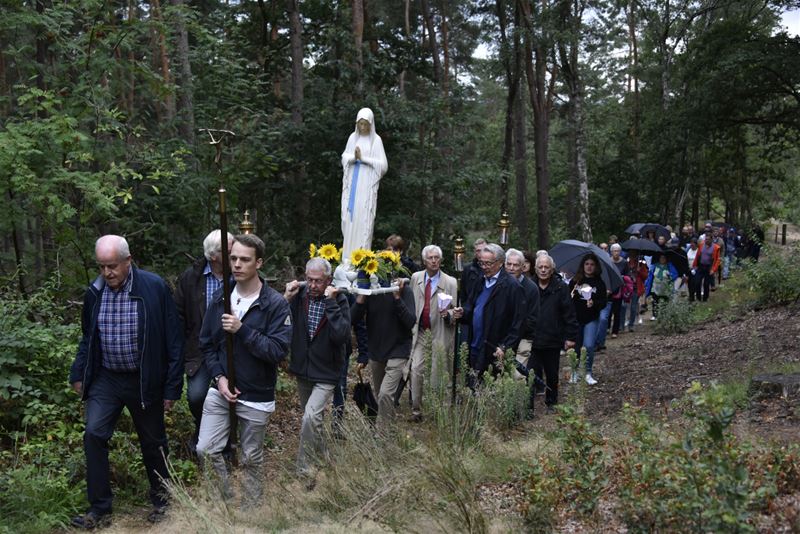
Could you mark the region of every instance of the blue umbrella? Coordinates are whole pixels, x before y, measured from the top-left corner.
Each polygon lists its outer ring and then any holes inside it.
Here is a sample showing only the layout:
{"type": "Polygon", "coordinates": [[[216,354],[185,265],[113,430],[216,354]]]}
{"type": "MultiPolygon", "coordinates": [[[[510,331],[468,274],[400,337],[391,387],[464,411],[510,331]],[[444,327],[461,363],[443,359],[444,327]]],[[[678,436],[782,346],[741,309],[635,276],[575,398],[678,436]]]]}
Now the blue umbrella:
{"type": "Polygon", "coordinates": [[[602,264],[602,270],[601,277],[606,286],[610,291],[615,292],[623,283],[622,277],[608,254],[596,245],[576,240],[565,240],[558,243],[550,249],[549,253],[555,261],[558,270],[573,274],[578,271],[582,258],[590,252],[595,254],[602,264]]]}

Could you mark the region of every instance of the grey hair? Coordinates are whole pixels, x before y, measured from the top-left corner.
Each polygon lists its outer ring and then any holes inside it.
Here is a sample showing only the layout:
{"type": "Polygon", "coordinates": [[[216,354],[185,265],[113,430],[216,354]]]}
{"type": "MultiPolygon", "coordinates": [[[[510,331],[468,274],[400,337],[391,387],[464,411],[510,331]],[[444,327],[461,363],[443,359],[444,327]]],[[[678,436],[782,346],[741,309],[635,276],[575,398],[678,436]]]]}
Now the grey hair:
{"type": "Polygon", "coordinates": [[[506,260],[512,256],[515,256],[519,258],[523,264],[525,263],[526,259],[524,255],[521,251],[514,248],[509,248],[505,253],[506,260]]]}
{"type": "Polygon", "coordinates": [[[540,259],[544,259],[550,263],[551,268],[556,269],[556,263],[554,259],[550,256],[548,252],[544,250],[537,251],[536,260],[537,264],[540,259]]]}
{"type": "Polygon", "coordinates": [[[124,237],[112,234],[108,234],[100,237],[96,240],[95,251],[101,243],[101,241],[108,241],[113,240],[119,258],[123,259],[130,257],[130,252],[129,245],[127,241],[124,237]]]}
{"type": "Polygon", "coordinates": [[[486,251],[491,252],[494,256],[495,261],[505,261],[505,252],[502,247],[494,243],[489,243],[484,246],[481,250],[481,252],[486,251]]]}
{"type": "MultiPolygon", "coordinates": [[[[217,229],[209,233],[203,241],[203,245],[204,255],[207,260],[211,261],[213,257],[221,254],[221,230],[217,229]]],[[[229,231],[227,234],[229,241],[233,241],[234,237],[229,231]]]]}
{"type": "Polygon", "coordinates": [[[432,244],[433,245],[428,245],[424,247],[421,253],[422,259],[425,260],[428,254],[433,252],[438,254],[441,259],[442,255],[442,251],[440,247],[432,244]]]}
{"type": "Polygon", "coordinates": [[[479,238],[474,241],[473,246],[474,247],[487,244],[487,241],[483,238],[479,238]]]}
{"type": "Polygon", "coordinates": [[[622,249],[621,245],[617,243],[615,243],[610,246],[610,251],[619,250],[621,251],[622,249]]]}
{"type": "Polygon", "coordinates": [[[311,270],[322,270],[326,276],[330,276],[332,273],[332,267],[330,263],[325,259],[320,257],[316,257],[308,260],[305,267],[305,271],[307,272],[311,270]]]}

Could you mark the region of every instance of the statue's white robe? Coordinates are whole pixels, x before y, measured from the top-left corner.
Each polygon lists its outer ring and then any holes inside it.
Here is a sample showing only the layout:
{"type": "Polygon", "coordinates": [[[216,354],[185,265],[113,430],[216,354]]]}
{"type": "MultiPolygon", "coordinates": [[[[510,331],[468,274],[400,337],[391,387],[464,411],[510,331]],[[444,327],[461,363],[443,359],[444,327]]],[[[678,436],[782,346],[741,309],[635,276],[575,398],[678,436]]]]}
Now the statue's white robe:
{"type": "Polygon", "coordinates": [[[350,136],[341,158],[343,170],[343,184],[341,202],[341,218],[343,238],[342,262],[349,262],[350,253],[357,248],[370,248],[372,243],[374,224],[377,208],[377,199],[380,180],[388,170],[388,164],[381,138],[376,132],[374,117],[371,109],[363,108],[358,113],[356,123],[361,119],[367,120],[371,126],[369,135],[359,135],[357,124],[355,130],[350,136]],[[361,156],[352,214],[349,210],[351,192],[356,161],[355,154],[356,147],[360,148],[361,156]]]}

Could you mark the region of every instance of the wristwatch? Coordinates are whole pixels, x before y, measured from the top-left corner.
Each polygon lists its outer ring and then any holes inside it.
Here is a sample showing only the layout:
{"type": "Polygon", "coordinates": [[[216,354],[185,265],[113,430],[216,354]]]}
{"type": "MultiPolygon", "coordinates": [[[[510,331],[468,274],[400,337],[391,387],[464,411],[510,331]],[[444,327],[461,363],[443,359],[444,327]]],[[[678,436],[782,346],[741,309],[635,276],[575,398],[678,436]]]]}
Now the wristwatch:
{"type": "Polygon", "coordinates": [[[221,377],[226,376],[222,374],[219,374],[213,378],[214,384],[214,385],[218,385],[218,382],[221,377]]]}

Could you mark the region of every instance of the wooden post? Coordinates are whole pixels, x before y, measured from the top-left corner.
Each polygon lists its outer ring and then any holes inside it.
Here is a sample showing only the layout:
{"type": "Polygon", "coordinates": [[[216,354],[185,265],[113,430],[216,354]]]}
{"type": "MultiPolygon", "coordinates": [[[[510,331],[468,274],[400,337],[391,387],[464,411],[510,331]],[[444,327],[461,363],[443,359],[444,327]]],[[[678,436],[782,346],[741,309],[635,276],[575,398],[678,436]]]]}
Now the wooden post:
{"type": "Polygon", "coordinates": [[[787,239],[787,224],[784,223],[782,226],[782,236],[781,243],[782,245],[786,245],[787,239]]]}
{"type": "Polygon", "coordinates": [[[775,229],[775,241],[776,245],[778,242],[778,238],[779,226],[780,225],[776,224],[775,229]]]}

